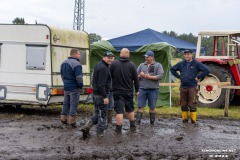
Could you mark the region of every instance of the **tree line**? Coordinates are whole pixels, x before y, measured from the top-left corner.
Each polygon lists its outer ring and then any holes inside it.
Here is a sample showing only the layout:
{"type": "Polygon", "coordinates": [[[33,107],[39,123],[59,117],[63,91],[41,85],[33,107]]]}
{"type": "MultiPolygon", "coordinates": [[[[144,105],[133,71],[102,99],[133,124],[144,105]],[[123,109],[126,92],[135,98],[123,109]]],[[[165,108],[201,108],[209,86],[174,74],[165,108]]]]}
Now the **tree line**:
{"type": "MultiPolygon", "coordinates": [[[[173,31],[167,32],[169,31],[165,31],[161,32],[169,36],[183,40],[187,42],[192,43],[196,45],[197,45],[197,40],[199,38],[191,33],[187,34],[185,33],[181,34],[177,34],[177,33],[173,31]]],[[[202,37],[201,47],[204,47],[205,53],[206,55],[210,55],[212,51],[212,49],[213,45],[212,47],[213,38],[211,37],[202,37]]],[[[179,57],[178,58],[182,57],[182,53],[176,53],[175,57],[179,57]]]]}

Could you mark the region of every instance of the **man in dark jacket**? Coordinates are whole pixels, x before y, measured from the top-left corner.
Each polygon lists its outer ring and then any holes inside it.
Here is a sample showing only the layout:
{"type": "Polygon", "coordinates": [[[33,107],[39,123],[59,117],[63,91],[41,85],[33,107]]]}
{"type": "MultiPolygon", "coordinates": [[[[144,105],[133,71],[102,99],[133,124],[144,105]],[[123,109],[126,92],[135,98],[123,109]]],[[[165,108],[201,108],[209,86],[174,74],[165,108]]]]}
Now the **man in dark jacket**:
{"type": "Polygon", "coordinates": [[[102,60],[94,67],[94,71],[92,79],[93,94],[94,104],[94,114],[81,130],[83,133],[84,138],[86,138],[92,126],[97,124],[97,135],[99,136],[103,136],[104,128],[105,130],[106,117],[106,113],[109,102],[108,96],[110,92],[112,86],[111,85],[111,77],[108,66],[111,64],[114,56],[112,52],[108,51],[104,53],[104,56],[102,60]]]}
{"type": "Polygon", "coordinates": [[[121,133],[122,127],[124,108],[125,106],[125,110],[128,114],[128,118],[130,122],[130,127],[131,129],[135,129],[134,113],[133,94],[133,85],[135,85],[135,94],[138,95],[139,93],[139,84],[138,77],[135,64],[129,60],[130,54],[129,50],[125,48],[123,48],[120,53],[120,57],[116,60],[112,62],[110,66],[110,70],[112,78],[113,91],[114,105],[114,109],[116,113],[116,132],[121,133]]]}
{"type": "Polygon", "coordinates": [[[80,55],[80,51],[77,49],[71,49],[70,53],[70,57],[66,60],[62,62],[61,67],[61,77],[63,81],[64,85],[64,99],[63,106],[60,118],[61,118],[62,123],[66,124],[68,123],[74,127],[76,127],[76,122],[77,108],[79,103],[80,89],[82,89],[83,85],[83,81],[82,68],[81,64],[79,62],[80,55]],[[67,121],[67,117],[68,115],[68,119],[67,121]]]}
{"type": "Polygon", "coordinates": [[[197,107],[196,109],[198,87],[198,81],[202,80],[204,77],[210,73],[209,69],[204,65],[193,58],[192,51],[190,50],[185,50],[184,52],[184,56],[185,60],[182,61],[171,67],[171,72],[175,77],[180,79],[181,80],[180,93],[180,98],[182,113],[182,117],[183,123],[188,123],[188,113],[190,107],[190,113],[191,121],[194,125],[196,122],[196,115],[197,107]],[[176,72],[180,70],[180,75],[176,72]]]}

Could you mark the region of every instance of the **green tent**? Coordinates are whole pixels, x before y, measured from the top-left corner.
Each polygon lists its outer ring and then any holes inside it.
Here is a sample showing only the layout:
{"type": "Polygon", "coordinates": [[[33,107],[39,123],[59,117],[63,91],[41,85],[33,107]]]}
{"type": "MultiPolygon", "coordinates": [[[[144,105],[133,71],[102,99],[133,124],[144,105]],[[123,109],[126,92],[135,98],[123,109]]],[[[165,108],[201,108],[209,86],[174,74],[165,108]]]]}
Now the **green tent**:
{"type": "MultiPolygon", "coordinates": [[[[135,64],[137,68],[139,64],[144,62],[145,60],[143,56],[146,52],[146,51],[151,50],[155,53],[155,61],[159,62],[162,64],[164,71],[164,75],[160,83],[168,83],[170,80],[169,73],[171,64],[171,60],[172,54],[176,52],[176,48],[167,43],[163,42],[159,42],[161,43],[156,43],[145,45],[141,47],[133,52],[131,52],[130,58],[131,62],[132,60],[135,64]]],[[[91,71],[93,71],[94,66],[101,60],[105,51],[110,51],[114,53],[116,58],[120,57],[119,56],[119,52],[107,41],[100,41],[95,43],[90,46],[90,61],[91,71]]],[[[169,106],[170,104],[170,88],[168,87],[160,87],[159,96],[158,103],[157,101],[157,106],[169,106]]]]}

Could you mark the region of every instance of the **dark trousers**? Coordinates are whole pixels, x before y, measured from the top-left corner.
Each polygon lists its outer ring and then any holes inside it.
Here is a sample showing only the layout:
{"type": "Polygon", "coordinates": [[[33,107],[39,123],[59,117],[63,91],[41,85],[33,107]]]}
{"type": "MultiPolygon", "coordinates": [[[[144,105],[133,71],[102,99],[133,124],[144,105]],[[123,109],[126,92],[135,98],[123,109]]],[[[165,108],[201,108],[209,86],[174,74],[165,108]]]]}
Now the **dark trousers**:
{"type": "Polygon", "coordinates": [[[198,95],[197,97],[198,89],[196,88],[180,88],[180,99],[181,107],[182,111],[189,111],[189,107],[190,108],[190,112],[196,112],[197,110],[196,106],[198,95]]]}
{"type": "Polygon", "coordinates": [[[64,115],[76,116],[77,114],[77,110],[79,102],[80,93],[80,89],[73,89],[75,90],[68,91],[64,91],[64,98],[62,110],[61,114],[64,115]]]}
{"type": "Polygon", "coordinates": [[[109,94],[108,99],[109,99],[108,110],[113,110],[113,105],[114,101],[113,98],[113,94],[112,90],[109,94]]]}
{"type": "Polygon", "coordinates": [[[118,114],[124,114],[124,110],[125,111],[128,113],[130,113],[134,111],[133,92],[132,94],[132,92],[126,93],[113,93],[114,103],[114,109],[117,115],[118,114]]]}
{"type": "Polygon", "coordinates": [[[107,109],[108,105],[104,105],[103,101],[103,97],[99,95],[93,95],[94,105],[94,114],[91,118],[94,124],[97,124],[97,130],[102,131],[105,129],[106,117],[107,113],[107,109]]]}

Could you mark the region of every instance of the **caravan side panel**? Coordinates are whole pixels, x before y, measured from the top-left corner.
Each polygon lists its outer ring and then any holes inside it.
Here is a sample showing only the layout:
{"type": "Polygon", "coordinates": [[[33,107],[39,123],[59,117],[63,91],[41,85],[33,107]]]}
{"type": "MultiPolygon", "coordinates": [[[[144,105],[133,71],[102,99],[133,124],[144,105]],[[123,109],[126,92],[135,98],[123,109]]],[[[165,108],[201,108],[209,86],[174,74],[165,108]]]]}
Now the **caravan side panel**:
{"type": "Polygon", "coordinates": [[[90,73],[89,52],[89,41],[88,34],[85,32],[73,30],[65,30],[58,28],[51,27],[51,34],[52,54],[52,62],[53,82],[53,86],[62,87],[63,85],[60,74],[60,67],[62,62],[70,56],[70,51],[72,48],[76,48],[80,50],[81,55],[80,62],[82,66],[84,75],[83,78],[84,85],[85,87],[90,86],[90,73]]]}
{"type": "MultiPolygon", "coordinates": [[[[0,25],[0,41],[1,45],[0,68],[0,86],[7,86],[7,95],[5,100],[1,100],[0,103],[29,104],[39,104],[39,101],[36,98],[36,84],[45,84],[50,86],[52,82],[51,79],[51,75],[50,36],[50,31],[48,27],[43,25],[0,25]]],[[[40,104],[45,104],[48,102],[43,100],[40,104]]]]}

